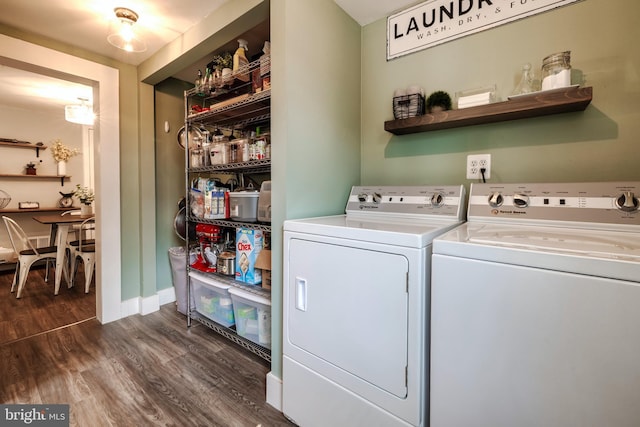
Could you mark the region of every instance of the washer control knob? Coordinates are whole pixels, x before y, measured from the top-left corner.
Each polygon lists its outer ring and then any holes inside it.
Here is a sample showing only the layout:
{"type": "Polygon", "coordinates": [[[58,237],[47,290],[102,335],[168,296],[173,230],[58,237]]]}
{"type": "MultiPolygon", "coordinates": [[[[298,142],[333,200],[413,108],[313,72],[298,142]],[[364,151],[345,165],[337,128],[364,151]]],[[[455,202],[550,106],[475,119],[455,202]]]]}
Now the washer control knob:
{"type": "Polygon", "coordinates": [[[513,195],[513,202],[514,206],[521,208],[526,208],[529,204],[529,198],[526,194],[517,193],[513,195]]]}
{"type": "Polygon", "coordinates": [[[367,194],[363,193],[361,193],[357,195],[359,202],[363,203],[367,201],[367,194]]]}
{"type": "Polygon", "coordinates": [[[382,198],[382,195],[380,193],[374,192],[372,196],[373,202],[377,204],[381,202],[382,198]]]}
{"type": "Polygon", "coordinates": [[[629,212],[637,211],[639,207],[639,201],[637,197],[635,197],[633,192],[629,191],[626,191],[616,198],[616,205],[620,211],[629,212]]]}
{"type": "Polygon", "coordinates": [[[431,205],[435,207],[439,207],[443,205],[444,203],[444,196],[440,193],[437,192],[433,194],[431,198],[431,205]]]}
{"type": "Polygon", "coordinates": [[[490,206],[493,207],[498,207],[502,205],[504,200],[502,195],[498,192],[493,192],[489,197],[488,201],[490,206]]]}

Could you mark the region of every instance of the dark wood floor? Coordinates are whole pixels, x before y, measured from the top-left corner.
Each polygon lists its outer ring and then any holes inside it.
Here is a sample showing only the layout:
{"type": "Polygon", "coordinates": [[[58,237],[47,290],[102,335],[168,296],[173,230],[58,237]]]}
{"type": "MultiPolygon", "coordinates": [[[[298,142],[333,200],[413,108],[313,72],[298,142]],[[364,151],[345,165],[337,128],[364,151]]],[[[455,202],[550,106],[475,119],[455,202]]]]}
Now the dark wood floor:
{"type": "Polygon", "coordinates": [[[33,269],[29,274],[27,283],[20,299],[15,299],[15,293],[9,293],[14,274],[12,269],[0,272],[0,344],[19,340],[51,330],[95,317],[96,309],[95,283],[91,285],[89,294],[84,294],[84,276],[81,267],[76,276],[77,285],[69,290],[64,279],[57,297],[54,293],[54,269],[50,269],[48,282],[44,282],[45,272],[44,267],[33,269]]]}
{"type": "Polygon", "coordinates": [[[185,317],[177,312],[173,304],[166,304],[160,311],[144,316],[133,316],[104,325],[93,319],[7,344],[0,344],[0,403],[70,404],[71,425],[76,426],[284,426],[293,425],[279,412],[265,402],[265,378],[269,368],[268,363],[199,324],[187,329],[185,317]]]}

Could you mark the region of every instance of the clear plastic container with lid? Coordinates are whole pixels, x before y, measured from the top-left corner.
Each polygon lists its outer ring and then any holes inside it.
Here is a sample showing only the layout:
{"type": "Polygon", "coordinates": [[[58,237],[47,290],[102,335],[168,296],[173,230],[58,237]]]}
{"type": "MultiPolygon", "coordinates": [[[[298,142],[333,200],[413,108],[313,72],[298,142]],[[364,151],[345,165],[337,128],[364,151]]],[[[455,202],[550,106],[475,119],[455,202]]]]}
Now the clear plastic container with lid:
{"type": "Polygon", "coordinates": [[[571,86],[571,78],[570,51],[564,51],[547,56],[543,59],[542,72],[542,90],[549,90],[571,86]]]}

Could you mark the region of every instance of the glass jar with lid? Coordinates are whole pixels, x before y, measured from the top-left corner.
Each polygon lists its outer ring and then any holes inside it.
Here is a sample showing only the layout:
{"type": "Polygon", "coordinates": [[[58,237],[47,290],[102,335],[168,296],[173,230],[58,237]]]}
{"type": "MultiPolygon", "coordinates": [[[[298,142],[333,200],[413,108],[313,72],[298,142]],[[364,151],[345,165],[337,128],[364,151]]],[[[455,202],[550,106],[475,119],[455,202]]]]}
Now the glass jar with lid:
{"type": "Polygon", "coordinates": [[[571,78],[570,51],[564,51],[547,56],[543,59],[542,72],[541,76],[542,80],[542,90],[549,90],[571,86],[571,78]]]}

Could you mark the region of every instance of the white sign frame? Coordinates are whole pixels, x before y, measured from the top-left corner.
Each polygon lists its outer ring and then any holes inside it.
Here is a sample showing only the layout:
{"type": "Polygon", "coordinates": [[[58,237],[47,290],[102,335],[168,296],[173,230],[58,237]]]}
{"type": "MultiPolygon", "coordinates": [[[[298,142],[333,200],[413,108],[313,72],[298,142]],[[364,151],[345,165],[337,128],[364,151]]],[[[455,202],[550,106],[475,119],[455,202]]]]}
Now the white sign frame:
{"type": "Polygon", "coordinates": [[[573,3],[583,0],[428,0],[390,16],[387,19],[387,61],[469,35],[573,3]]]}

